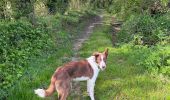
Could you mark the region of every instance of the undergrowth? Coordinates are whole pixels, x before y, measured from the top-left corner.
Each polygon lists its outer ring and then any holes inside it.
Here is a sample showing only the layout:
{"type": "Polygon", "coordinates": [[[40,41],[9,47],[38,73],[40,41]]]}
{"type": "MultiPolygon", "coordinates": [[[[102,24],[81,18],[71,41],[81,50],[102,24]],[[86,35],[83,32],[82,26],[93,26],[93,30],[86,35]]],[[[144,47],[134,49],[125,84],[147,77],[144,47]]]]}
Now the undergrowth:
{"type": "Polygon", "coordinates": [[[156,76],[160,74],[164,74],[165,76],[169,76],[170,74],[169,72],[170,66],[169,62],[170,58],[170,51],[169,53],[170,46],[169,42],[170,40],[169,36],[170,28],[169,23],[170,19],[169,12],[166,13],[162,15],[157,15],[153,16],[147,15],[139,15],[133,16],[133,15],[127,20],[125,22],[122,26],[121,29],[121,31],[117,33],[117,46],[121,46],[126,44],[129,49],[130,47],[132,51],[133,49],[133,54],[129,57],[134,57],[137,59],[138,65],[145,67],[147,71],[151,73],[151,74],[155,74],[156,76]]]}
{"type": "Polygon", "coordinates": [[[8,90],[14,83],[17,80],[23,75],[24,71],[24,70],[27,66],[28,63],[31,58],[31,57],[40,55],[42,51],[49,51],[54,47],[54,43],[51,38],[50,33],[49,35],[50,31],[45,27],[41,26],[41,25],[37,27],[32,26],[31,24],[25,21],[16,21],[12,22],[4,22],[6,23],[1,22],[0,25],[1,29],[0,36],[1,34],[0,43],[0,50],[1,54],[0,63],[0,84],[2,96],[6,94],[4,92],[8,90]]]}

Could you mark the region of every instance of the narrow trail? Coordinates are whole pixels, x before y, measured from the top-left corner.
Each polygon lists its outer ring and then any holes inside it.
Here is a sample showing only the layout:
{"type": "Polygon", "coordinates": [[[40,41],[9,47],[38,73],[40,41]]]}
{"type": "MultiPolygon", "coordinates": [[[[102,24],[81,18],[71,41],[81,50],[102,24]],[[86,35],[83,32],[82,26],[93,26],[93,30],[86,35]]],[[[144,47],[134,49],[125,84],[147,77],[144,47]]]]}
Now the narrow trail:
{"type": "MultiPolygon", "coordinates": [[[[78,53],[83,44],[87,39],[88,41],[89,36],[93,33],[93,29],[98,25],[104,24],[102,22],[102,20],[103,16],[101,15],[99,16],[97,16],[91,19],[87,25],[84,29],[79,35],[75,41],[74,40],[73,46],[73,50],[74,54],[71,60],[74,61],[78,61],[81,57],[79,55],[79,53],[78,53]]],[[[81,90],[81,87],[79,82],[73,82],[72,85],[71,92],[71,96],[74,97],[74,100],[81,100],[81,95],[83,94],[81,90]]]]}
{"type": "Polygon", "coordinates": [[[87,40],[88,40],[89,37],[92,32],[93,34],[93,30],[96,26],[97,25],[101,25],[102,24],[102,20],[103,16],[101,15],[99,16],[97,16],[91,19],[88,24],[84,29],[79,35],[75,41],[74,40],[73,46],[73,50],[74,54],[72,58],[72,61],[76,61],[80,59],[78,52],[82,46],[83,43],[87,40]]]}

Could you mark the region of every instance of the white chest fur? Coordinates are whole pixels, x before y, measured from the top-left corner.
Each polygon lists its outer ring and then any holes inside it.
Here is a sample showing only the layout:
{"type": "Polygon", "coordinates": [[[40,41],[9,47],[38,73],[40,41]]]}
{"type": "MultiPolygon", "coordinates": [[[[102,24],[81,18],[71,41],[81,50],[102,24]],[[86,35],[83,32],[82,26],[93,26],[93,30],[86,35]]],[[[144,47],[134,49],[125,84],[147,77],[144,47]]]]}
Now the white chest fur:
{"type": "Polygon", "coordinates": [[[95,100],[94,95],[94,90],[95,82],[97,78],[98,74],[100,70],[98,67],[98,65],[95,61],[95,56],[90,56],[92,57],[87,58],[87,60],[91,66],[93,70],[93,77],[87,81],[87,92],[88,92],[91,99],[91,100],[95,100]]]}
{"type": "Polygon", "coordinates": [[[92,57],[87,58],[87,60],[91,66],[93,70],[93,75],[92,80],[94,80],[95,81],[97,77],[100,70],[98,67],[97,63],[95,61],[95,56],[90,56],[92,57]]]}

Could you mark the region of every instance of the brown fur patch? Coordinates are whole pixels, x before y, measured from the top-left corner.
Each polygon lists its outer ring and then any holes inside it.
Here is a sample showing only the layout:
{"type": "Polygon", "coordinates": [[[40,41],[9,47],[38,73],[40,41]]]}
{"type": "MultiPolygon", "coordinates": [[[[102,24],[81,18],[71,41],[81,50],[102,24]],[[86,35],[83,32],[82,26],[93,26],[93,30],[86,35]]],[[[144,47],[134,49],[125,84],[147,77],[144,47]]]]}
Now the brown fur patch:
{"type": "Polygon", "coordinates": [[[58,68],[54,74],[54,77],[58,80],[70,78],[71,79],[78,77],[82,77],[82,76],[91,78],[93,75],[93,70],[90,65],[87,61],[88,60],[82,60],[80,61],[74,62],[70,62],[64,65],[63,66],[63,67],[58,68]]]}

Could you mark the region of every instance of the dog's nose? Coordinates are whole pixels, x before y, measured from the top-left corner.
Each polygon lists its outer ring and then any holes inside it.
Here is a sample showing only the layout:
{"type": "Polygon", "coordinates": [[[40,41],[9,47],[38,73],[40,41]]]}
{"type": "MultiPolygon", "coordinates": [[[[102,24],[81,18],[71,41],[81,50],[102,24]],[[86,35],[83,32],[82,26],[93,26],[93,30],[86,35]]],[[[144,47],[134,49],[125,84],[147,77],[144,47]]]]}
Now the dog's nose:
{"type": "Polygon", "coordinates": [[[104,69],[105,69],[105,66],[101,67],[104,69]]]}

